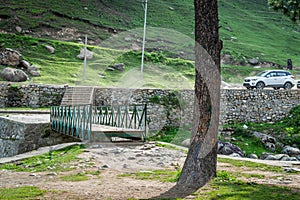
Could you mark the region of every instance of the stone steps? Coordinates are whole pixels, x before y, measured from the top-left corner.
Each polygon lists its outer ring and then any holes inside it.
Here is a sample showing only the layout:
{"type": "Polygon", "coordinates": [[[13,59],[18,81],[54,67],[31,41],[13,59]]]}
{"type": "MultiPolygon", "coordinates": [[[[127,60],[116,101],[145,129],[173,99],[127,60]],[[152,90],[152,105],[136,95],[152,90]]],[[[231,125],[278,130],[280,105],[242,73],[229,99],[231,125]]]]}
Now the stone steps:
{"type": "Polygon", "coordinates": [[[70,106],[78,105],[82,105],[93,104],[94,91],[94,87],[82,86],[78,87],[68,87],[65,92],[63,98],[61,102],[61,106],[72,105],[70,106]]]}

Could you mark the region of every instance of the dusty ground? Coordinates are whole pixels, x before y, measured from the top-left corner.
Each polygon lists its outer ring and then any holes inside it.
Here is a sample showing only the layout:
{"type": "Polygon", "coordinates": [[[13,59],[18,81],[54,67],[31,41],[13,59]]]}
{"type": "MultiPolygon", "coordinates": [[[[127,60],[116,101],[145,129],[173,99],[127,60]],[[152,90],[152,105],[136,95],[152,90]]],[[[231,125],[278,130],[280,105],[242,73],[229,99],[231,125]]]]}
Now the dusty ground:
{"type": "MultiPolygon", "coordinates": [[[[139,180],[127,177],[119,177],[120,174],[134,172],[157,169],[170,169],[174,170],[177,165],[183,166],[186,154],[180,151],[167,149],[150,144],[141,145],[94,145],[87,149],[80,155],[81,161],[72,164],[75,170],[67,172],[55,173],[47,172],[37,173],[13,172],[4,170],[0,171],[0,187],[37,186],[48,191],[43,199],[94,199],[105,200],[109,199],[118,200],[122,200],[130,198],[143,199],[149,199],[167,197],[162,195],[176,185],[173,183],[164,183],[156,181],[143,180],[139,180]],[[61,176],[69,174],[83,173],[88,171],[100,171],[100,175],[93,175],[89,174],[89,181],[69,182],[61,180],[61,176]]],[[[218,170],[225,170],[234,172],[247,173],[264,174],[265,178],[253,178],[245,180],[262,184],[272,184],[292,187],[300,190],[300,178],[299,174],[285,173],[283,174],[271,172],[264,172],[259,170],[253,171],[248,171],[249,169],[241,167],[240,168],[234,167],[226,163],[218,163],[218,170]]],[[[300,168],[300,165],[289,165],[288,168],[300,168]]],[[[193,195],[187,195],[184,199],[194,199],[193,195]]],[[[177,196],[172,192],[167,195],[175,197],[177,196]]],[[[289,164],[279,164],[283,166],[289,164]]]]}

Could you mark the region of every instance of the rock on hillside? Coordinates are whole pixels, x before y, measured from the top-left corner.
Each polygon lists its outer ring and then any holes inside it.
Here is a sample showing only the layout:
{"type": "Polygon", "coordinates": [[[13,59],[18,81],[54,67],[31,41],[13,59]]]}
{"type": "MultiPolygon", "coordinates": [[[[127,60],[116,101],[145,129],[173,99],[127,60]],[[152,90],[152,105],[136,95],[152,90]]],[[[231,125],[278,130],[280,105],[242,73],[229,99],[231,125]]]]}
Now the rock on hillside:
{"type": "Polygon", "coordinates": [[[29,79],[29,75],[34,76],[40,76],[40,73],[38,72],[39,68],[36,66],[30,64],[29,62],[22,59],[22,55],[17,51],[9,48],[7,48],[1,53],[0,54],[0,65],[8,66],[1,71],[0,72],[0,76],[3,80],[13,82],[21,82],[26,81],[29,79]]]}

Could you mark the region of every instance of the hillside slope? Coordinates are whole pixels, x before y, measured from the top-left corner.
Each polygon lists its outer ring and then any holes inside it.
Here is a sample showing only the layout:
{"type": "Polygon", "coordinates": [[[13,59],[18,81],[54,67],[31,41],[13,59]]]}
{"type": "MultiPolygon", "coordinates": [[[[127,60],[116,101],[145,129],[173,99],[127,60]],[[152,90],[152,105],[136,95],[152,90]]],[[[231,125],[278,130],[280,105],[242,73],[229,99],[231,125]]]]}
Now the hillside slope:
{"type": "MultiPolygon", "coordinates": [[[[38,1],[30,0],[26,1],[18,0],[2,0],[0,3],[0,30],[6,32],[16,32],[16,26],[19,26],[30,35],[41,37],[75,41],[87,34],[89,35],[91,44],[99,44],[100,41],[109,37],[114,33],[143,26],[143,11],[141,1],[131,0],[124,1],[114,0],[100,0],[94,1],[84,0],[80,1],[62,0],[52,0],[38,1]]],[[[285,64],[287,58],[291,57],[295,60],[295,64],[300,66],[299,52],[300,40],[299,25],[294,24],[280,13],[277,13],[269,9],[265,0],[219,0],[219,6],[221,31],[221,37],[224,42],[224,52],[230,53],[237,58],[248,57],[246,58],[258,57],[262,60],[267,60],[283,64],[285,64]]],[[[194,23],[193,4],[193,0],[173,0],[169,1],[161,0],[151,0],[148,4],[148,26],[166,28],[176,30],[193,38],[194,23]]]]}
{"type": "MultiPolygon", "coordinates": [[[[43,66],[42,73],[56,83],[72,82],[76,83],[83,62],[75,58],[81,47],[77,44],[84,41],[84,36],[88,34],[89,49],[101,49],[96,46],[103,46],[114,49],[116,44],[122,52],[126,47],[118,44],[115,36],[126,31],[135,32],[135,28],[143,28],[144,12],[141,1],[131,0],[124,1],[114,0],[82,0],[78,1],[70,0],[46,0],[42,1],[26,0],[0,0],[0,31],[4,34],[0,34],[1,48],[11,47],[21,51],[25,58],[34,64],[43,66]],[[37,43],[54,45],[57,49],[56,54],[47,56],[44,49],[40,47],[37,43]],[[63,80],[59,77],[50,77],[53,71],[63,74],[67,74],[67,80],[63,80]],[[69,43],[63,43],[59,41],[66,41],[69,43]],[[58,69],[66,68],[60,72],[58,69]],[[13,33],[17,35],[6,35],[13,33]],[[33,37],[32,39],[23,36],[33,37]]],[[[288,58],[292,59],[294,66],[300,66],[300,29],[299,24],[294,24],[286,17],[269,9],[265,0],[219,0],[220,36],[223,41],[223,49],[222,54],[231,54],[238,62],[245,63],[252,58],[256,58],[260,61],[267,61],[285,65],[288,58]]],[[[147,49],[159,51],[163,45],[169,45],[167,56],[187,58],[185,50],[193,48],[194,17],[193,0],[150,0],[148,4],[147,31],[147,49]],[[183,41],[184,36],[191,39],[187,42],[183,41]],[[156,35],[155,40],[151,40],[154,31],[156,35]],[[176,33],[182,33],[181,38],[177,37],[176,33]]],[[[92,68],[101,65],[106,66],[115,61],[111,56],[103,57],[102,50],[99,50],[97,61],[92,63],[92,68]]],[[[139,66],[139,57],[133,58],[126,55],[118,61],[130,60],[134,63],[127,62],[131,67],[139,66]]],[[[181,80],[186,78],[185,74],[191,77],[191,68],[177,76],[181,80]]],[[[104,69],[100,71],[94,70],[90,74],[101,76],[105,73],[104,69]]],[[[137,46],[141,46],[141,38],[140,33],[135,39],[137,46]]],[[[169,72],[166,79],[174,79],[174,74],[169,72]]],[[[34,79],[40,83],[46,80],[42,77],[34,79]]],[[[115,50],[106,50],[110,53],[115,50]]],[[[193,84],[191,80],[188,85],[193,84]]],[[[116,79],[122,78],[119,75],[116,79]]]]}

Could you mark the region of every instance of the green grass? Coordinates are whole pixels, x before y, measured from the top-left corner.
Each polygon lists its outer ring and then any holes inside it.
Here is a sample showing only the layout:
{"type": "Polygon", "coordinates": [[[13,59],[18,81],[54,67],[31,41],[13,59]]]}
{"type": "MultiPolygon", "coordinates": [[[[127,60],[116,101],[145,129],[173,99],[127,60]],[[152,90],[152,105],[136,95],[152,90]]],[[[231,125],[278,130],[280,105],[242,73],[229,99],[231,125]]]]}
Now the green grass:
{"type": "Polygon", "coordinates": [[[191,136],[191,125],[184,125],[186,126],[179,127],[167,126],[163,128],[158,132],[153,135],[154,136],[149,137],[149,140],[151,140],[165,142],[181,146],[182,141],[183,141],[191,136]]]}
{"type": "Polygon", "coordinates": [[[200,189],[198,195],[197,200],[204,200],[208,199],[210,200],[214,199],[229,200],[237,200],[241,199],[250,200],[260,200],[271,199],[282,200],[289,199],[294,200],[299,199],[300,191],[298,190],[286,187],[274,186],[269,185],[257,184],[249,182],[244,182],[239,180],[233,175],[229,173],[224,171],[217,172],[217,177],[206,187],[204,189],[200,189]]]}
{"type": "MultiPolygon", "coordinates": [[[[247,179],[255,177],[256,178],[264,178],[264,175],[258,174],[244,174],[232,173],[225,171],[217,171],[217,177],[215,178],[204,187],[193,193],[194,199],[200,200],[213,199],[235,200],[244,199],[253,200],[276,199],[290,199],[294,200],[299,199],[300,192],[299,190],[286,187],[275,186],[263,184],[258,184],[251,182],[246,182],[241,180],[241,176],[247,179]]],[[[166,170],[156,170],[154,171],[143,171],[135,173],[125,174],[120,175],[120,177],[129,177],[142,180],[152,180],[164,182],[174,182],[178,177],[178,172],[174,171],[166,170]]],[[[257,170],[262,166],[256,166],[257,170]]]]}
{"type": "Polygon", "coordinates": [[[21,187],[11,188],[0,188],[0,199],[3,200],[13,200],[32,199],[38,199],[42,198],[45,193],[47,192],[46,190],[42,190],[37,187],[31,186],[19,186],[21,187]]]}
{"type": "Polygon", "coordinates": [[[220,22],[221,27],[220,32],[224,47],[223,52],[227,52],[240,60],[244,57],[248,59],[257,57],[262,61],[271,61],[282,65],[286,65],[287,60],[290,56],[294,62],[295,66],[300,66],[299,59],[299,36],[299,26],[290,22],[289,19],[281,14],[269,9],[267,5],[267,1],[257,0],[253,0],[245,2],[241,0],[233,1],[220,0],[219,2],[220,22]]]}
{"type": "Polygon", "coordinates": [[[244,161],[231,159],[225,158],[218,158],[218,162],[227,163],[228,163],[236,167],[246,167],[253,170],[270,171],[274,172],[283,173],[284,171],[281,167],[277,166],[273,166],[259,163],[248,161],[244,161]]]}
{"type": "Polygon", "coordinates": [[[72,174],[59,177],[64,181],[69,181],[74,182],[81,181],[85,181],[89,179],[87,175],[84,173],[75,173],[77,174],[72,174]]]}
{"type": "Polygon", "coordinates": [[[0,165],[0,170],[3,169],[15,171],[20,172],[35,172],[50,171],[59,172],[64,171],[68,171],[72,169],[71,166],[72,162],[78,161],[77,155],[81,153],[82,153],[84,147],[81,145],[74,145],[60,150],[50,151],[49,153],[19,161],[17,163],[13,163],[5,164],[0,165]]]}
{"type": "MultiPolygon", "coordinates": [[[[267,1],[261,0],[252,0],[245,2],[241,0],[229,0],[231,1],[219,0],[220,36],[224,43],[223,53],[230,53],[237,59],[242,60],[257,57],[261,60],[266,60],[285,65],[287,58],[291,58],[296,66],[300,66],[299,49],[299,26],[291,21],[286,17],[268,8],[267,1]]],[[[69,0],[64,1],[58,0],[53,1],[47,0],[42,2],[38,1],[4,0],[1,5],[0,14],[10,19],[15,16],[8,10],[15,10],[24,30],[32,30],[33,34],[46,28],[49,30],[57,31],[66,26],[75,27],[77,31],[76,37],[70,37],[70,41],[75,41],[79,38],[83,38],[87,31],[91,40],[98,41],[109,37],[113,28],[118,32],[143,27],[144,17],[144,11],[140,2],[131,0],[126,2],[115,0],[108,0],[89,2],[89,4],[82,2],[76,2],[69,0]]],[[[194,38],[194,15],[193,0],[180,1],[176,0],[168,1],[156,0],[148,3],[147,23],[148,27],[156,27],[174,30],[191,38],[194,38]]],[[[14,27],[9,20],[3,20],[0,24],[0,28],[12,31],[14,27]]],[[[44,33],[41,37],[49,38],[50,36],[44,33]]],[[[162,39],[168,35],[168,34],[161,34],[162,39]]],[[[173,41],[178,41],[178,37],[173,37],[173,41]]]]}
{"type": "Polygon", "coordinates": [[[150,170],[148,171],[141,171],[134,173],[127,173],[119,175],[119,177],[128,177],[143,180],[154,180],[164,182],[175,182],[178,180],[180,173],[180,171],[164,170],[150,170]]]}

